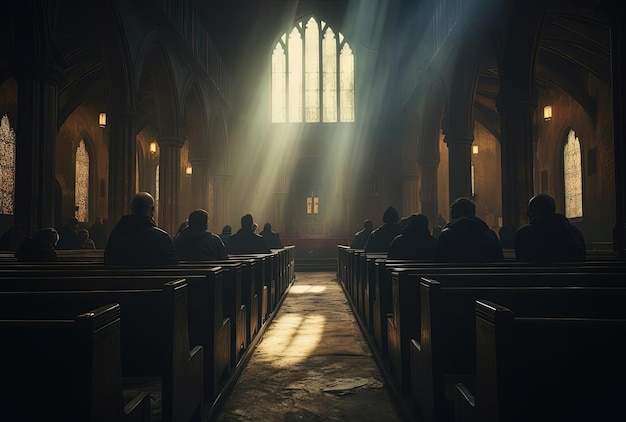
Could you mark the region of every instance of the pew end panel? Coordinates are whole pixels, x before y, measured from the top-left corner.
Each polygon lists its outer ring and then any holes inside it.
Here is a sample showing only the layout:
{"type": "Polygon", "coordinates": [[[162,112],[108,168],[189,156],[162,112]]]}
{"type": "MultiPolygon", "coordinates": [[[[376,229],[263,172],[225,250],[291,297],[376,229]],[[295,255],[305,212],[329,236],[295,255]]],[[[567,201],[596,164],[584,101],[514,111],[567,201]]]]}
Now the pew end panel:
{"type": "Polygon", "coordinates": [[[489,421],[558,420],[578,421],[589,420],[613,420],[624,413],[622,402],[625,394],[626,363],[624,359],[626,345],[623,340],[626,336],[626,318],[597,317],[568,317],[518,316],[510,309],[493,302],[478,300],[476,305],[477,343],[477,374],[475,391],[476,411],[479,420],[489,421]]]}
{"type": "Polygon", "coordinates": [[[49,319],[17,319],[0,321],[0,331],[4,344],[0,351],[0,363],[2,375],[0,399],[0,415],[3,420],[35,420],[58,421],[69,420],[94,421],[143,421],[149,418],[150,407],[149,395],[145,392],[140,393],[130,403],[124,403],[122,384],[120,349],[120,308],[118,304],[110,304],[79,315],[71,321],[51,315],[49,319]]]}

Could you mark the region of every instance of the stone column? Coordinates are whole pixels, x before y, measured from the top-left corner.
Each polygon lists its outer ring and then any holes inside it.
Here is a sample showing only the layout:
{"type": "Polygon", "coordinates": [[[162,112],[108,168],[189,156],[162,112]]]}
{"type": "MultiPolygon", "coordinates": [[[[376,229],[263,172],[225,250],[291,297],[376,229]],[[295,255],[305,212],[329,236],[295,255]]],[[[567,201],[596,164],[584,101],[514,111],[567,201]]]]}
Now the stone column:
{"type": "Polygon", "coordinates": [[[41,227],[53,227],[55,222],[54,207],[55,177],[55,142],[57,133],[58,95],[58,84],[62,77],[62,71],[57,60],[62,60],[53,43],[54,17],[55,1],[22,0],[9,2],[10,19],[17,23],[13,28],[15,37],[14,54],[14,73],[18,85],[17,116],[15,127],[16,144],[15,206],[14,211],[16,246],[20,245],[23,239],[41,227]]]}
{"type": "Polygon", "coordinates": [[[517,227],[527,222],[526,211],[528,200],[534,195],[533,184],[533,167],[534,163],[533,146],[533,118],[536,107],[536,102],[529,98],[510,98],[504,95],[497,103],[501,126],[501,157],[502,179],[502,206],[503,226],[511,225],[517,227]]]}
{"type": "Polygon", "coordinates": [[[414,165],[412,169],[405,173],[403,180],[403,208],[401,212],[401,216],[407,216],[410,214],[420,212],[419,184],[420,180],[419,173],[416,165],[414,165]]]}
{"type": "Polygon", "coordinates": [[[113,228],[119,219],[124,215],[130,214],[130,203],[137,190],[136,157],[137,149],[136,144],[137,128],[136,130],[137,115],[131,110],[124,106],[110,106],[108,114],[109,126],[109,165],[108,210],[109,230],[113,228]]]}
{"type": "Polygon", "coordinates": [[[444,142],[448,145],[449,165],[449,197],[451,202],[457,198],[462,197],[472,198],[471,173],[471,148],[473,140],[473,136],[453,136],[446,135],[444,142]]]}
{"type": "Polygon", "coordinates": [[[214,223],[215,231],[220,232],[224,225],[231,224],[234,233],[240,228],[240,216],[237,216],[235,220],[230,221],[230,186],[232,177],[228,174],[219,172],[219,173],[212,174],[213,196],[213,205],[214,223]]]}
{"type": "Polygon", "coordinates": [[[613,108],[614,154],[615,201],[616,207],[615,213],[616,217],[615,226],[613,230],[613,249],[622,257],[626,256],[626,147],[625,143],[626,135],[626,84],[623,78],[626,67],[626,47],[625,36],[622,7],[620,2],[615,1],[610,3],[609,11],[610,21],[611,53],[613,108]]]}
{"type": "Polygon", "coordinates": [[[165,137],[156,139],[160,147],[159,166],[159,226],[172,235],[175,235],[180,225],[181,221],[178,214],[181,166],[181,150],[184,143],[184,139],[173,137],[165,137]]]}
{"type": "Polygon", "coordinates": [[[437,194],[438,190],[438,182],[437,173],[439,162],[439,160],[420,160],[419,165],[421,172],[421,187],[420,189],[421,213],[427,216],[431,228],[436,226],[438,210],[438,198],[437,194]]]}
{"type": "MultiPolygon", "coordinates": [[[[192,209],[198,209],[200,208],[210,212],[210,202],[209,198],[210,180],[210,171],[208,161],[205,159],[191,159],[190,161],[193,170],[192,175],[192,186],[191,190],[192,198],[192,209]]],[[[214,218],[213,215],[209,215],[209,219],[211,222],[214,218]]]]}

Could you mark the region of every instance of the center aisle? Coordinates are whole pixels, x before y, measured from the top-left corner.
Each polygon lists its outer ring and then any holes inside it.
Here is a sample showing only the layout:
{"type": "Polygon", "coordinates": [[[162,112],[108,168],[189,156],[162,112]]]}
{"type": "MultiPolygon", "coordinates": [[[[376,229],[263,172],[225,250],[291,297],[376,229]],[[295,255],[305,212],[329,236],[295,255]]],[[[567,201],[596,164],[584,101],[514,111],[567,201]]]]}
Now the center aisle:
{"type": "Polygon", "coordinates": [[[333,272],[303,272],[296,274],[296,279],[282,305],[251,358],[217,418],[219,422],[240,421],[376,421],[394,422],[402,420],[390,393],[384,384],[382,376],[354,317],[341,287],[333,272]]]}

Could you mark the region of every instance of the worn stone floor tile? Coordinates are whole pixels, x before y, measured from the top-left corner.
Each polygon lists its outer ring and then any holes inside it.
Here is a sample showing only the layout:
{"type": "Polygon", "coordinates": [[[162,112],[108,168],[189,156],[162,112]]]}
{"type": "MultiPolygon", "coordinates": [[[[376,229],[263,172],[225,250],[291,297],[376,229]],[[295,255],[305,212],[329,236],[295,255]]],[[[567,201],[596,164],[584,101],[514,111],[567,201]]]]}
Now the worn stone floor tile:
{"type": "Polygon", "coordinates": [[[317,421],[392,422],[401,421],[401,417],[388,390],[352,313],[342,289],[333,273],[298,273],[294,284],[284,302],[247,365],[216,420],[220,422],[255,421],[281,422],[302,421],[317,421]]]}

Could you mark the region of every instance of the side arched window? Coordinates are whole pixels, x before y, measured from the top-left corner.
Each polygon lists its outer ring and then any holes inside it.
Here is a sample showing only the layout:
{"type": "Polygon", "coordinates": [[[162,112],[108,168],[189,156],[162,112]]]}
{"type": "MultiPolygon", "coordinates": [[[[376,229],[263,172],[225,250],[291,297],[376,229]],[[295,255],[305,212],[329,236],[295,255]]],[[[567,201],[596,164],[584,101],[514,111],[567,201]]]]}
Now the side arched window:
{"type": "Polygon", "coordinates": [[[583,216],[583,201],[582,178],[582,158],[580,140],[576,135],[574,130],[570,130],[567,136],[567,140],[564,146],[563,152],[564,174],[565,206],[565,214],[567,218],[579,218],[583,216]]]}
{"type": "Polygon", "coordinates": [[[76,216],[80,222],[89,222],[89,206],[90,158],[84,140],[81,138],[76,149],[75,174],[75,205],[78,211],[76,216]]]}
{"type": "Polygon", "coordinates": [[[13,215],[14,211],[15,179],[15,148],[16,136],[14,131],[10,124],[8,116],[5,114],[0,120],[0,214],[13,215]]]}

